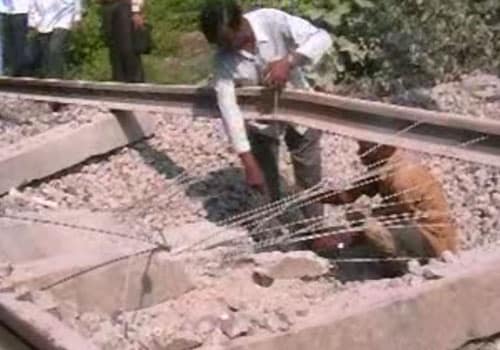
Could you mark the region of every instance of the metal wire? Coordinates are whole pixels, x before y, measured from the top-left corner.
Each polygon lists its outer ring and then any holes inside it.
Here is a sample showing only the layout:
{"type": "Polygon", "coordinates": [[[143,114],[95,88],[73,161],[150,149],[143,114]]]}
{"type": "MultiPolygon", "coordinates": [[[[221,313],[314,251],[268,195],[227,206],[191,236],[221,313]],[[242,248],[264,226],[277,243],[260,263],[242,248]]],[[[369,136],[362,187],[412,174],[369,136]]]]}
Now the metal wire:
{"type": "Polygon", "coordinates": [[[144,243],[157,244],[157,243],[151,240],[139,238],[130,234],[115,231],[80,225],[53,220],[48,219],[36,218],[14,214],[0,213],[0,218],[10,219],[11,220],[22,221],[39,224],[56,226],[76,230],[82,230],[99,234],[104,235],[110,236],[117,237],[130,240],[139,241],[144,243]]]}
{"type": "Polygon", "coordinates": [[[71,280],[93,271],[127,259],[135,257],[142,255],[151,253],[159,249],[156,247],[152,247],[154,248],[149,248],[138,251],[114,258],[92,266],[81,270],[75,273],[69,275],[56,281],[46,285],[40,288],[41,291],[46,291],[65,283],[71,280]]]}

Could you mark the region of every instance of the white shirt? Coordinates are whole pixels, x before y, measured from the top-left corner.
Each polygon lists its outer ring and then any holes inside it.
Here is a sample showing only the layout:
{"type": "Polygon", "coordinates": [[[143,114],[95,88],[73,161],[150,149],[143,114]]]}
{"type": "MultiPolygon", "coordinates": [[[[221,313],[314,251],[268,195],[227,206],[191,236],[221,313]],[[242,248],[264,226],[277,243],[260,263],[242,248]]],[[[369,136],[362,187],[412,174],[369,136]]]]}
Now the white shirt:
{"type": "Polygon", "coordinates": [[[0,13],[9,14],[27,14],[31,5],[32,0],[0,0],[0,13]]]}
{"type": "Polygon", "coordinates": [[[29,14],[29,26],[34,28],[41,33],[49,33],[57,28],[69,30],[75,22],[80,21],[82,11],[81,0],[32,0],[33,2],[29,14]]]}
{"type": "MultiPolygon", "coordinates": [[[[0,0],[0,13],[5,14],[10,12],[10,7],[8,2],[9,0],[0,0]]],[[[10,0],[11,1],[13,0],[10,0]]]]}
{"type": "MultiPolygon", "coordinates": [[[[314,26],[306,20],[275,9],[259,9],[243,15],[249,22],[255,36],[257,50],[255,55],[245,51],[236,53],[219,50],[215,57],[215,74],[214,85],[219,106],[225,126],[233,147],[238,154],[250,151],[250,146],[242,113],[237,103],[235,89],[235,83],[259,85],[261,80],[261,71],[272,61],[283,58],[291,52],[295,52],[308,58],[313,65],[330,49],[332,42],[327,32],[314,26]]],[[[291,73],[288,84],[295,88],[304,89],[309,89],[304,72],[301,68],[296,68],[291,73]]]]}

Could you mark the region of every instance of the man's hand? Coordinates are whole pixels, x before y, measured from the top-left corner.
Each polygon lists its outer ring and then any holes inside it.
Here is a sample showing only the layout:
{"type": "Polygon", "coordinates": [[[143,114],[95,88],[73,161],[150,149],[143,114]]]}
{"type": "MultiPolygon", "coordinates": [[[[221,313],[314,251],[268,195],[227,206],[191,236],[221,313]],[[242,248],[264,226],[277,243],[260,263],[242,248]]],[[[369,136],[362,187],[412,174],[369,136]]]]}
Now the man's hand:
{"type": "Polygon", "coordinates": [[[143,14],[139,13],[133,13],[132,17],[132,21],[135,29],[140,29],[144,27],[145,19],[143,14]]]}
{"type": "Polygon", "coordinates": [[[250,152],[247,152],[240,154],[241,161],[245,172],[246,182],[249,186],[263,194],[267,193],[266,192],[266,188],[264,176],[261,169],[252,153],[250,152]]]}
{"type": "Polygon", "coordinates": [[[343,205],[347,204],[352,203],[358,198],[352,195],[352,191],[346,191],[340,192],[336,191],[332,191],[333,195],[327,196],[321,200],[321,203],[326,204],[330,204],[335,206],[339,205],[343,205]]]}
{"type": "Polygon", "coordinates": [[[318,238],[313,240],[311,247],[313,251],[318,252],[331,252],[343,249],[348,247],[353,244],[353,243],[357,237],[357,233],[353,232],[338,234],[333,231],[331,235],[326,236],[318,238]]]}
{"type": "Polygon", "coordinates": [[[349,222],[351,226],[356,227],[362,226],[365,222],[367,220],[367,216],[361,211],[350,208],[347,212],[346,214],[346,218],[349,222]]]}
{"type": "Polygon", "coordinates": [[[264,84],[267,86],[277,88],[284,87],[289,77],[290,72],[293,67],[291,62],[289,61],[288,57],[283,57],[285,58],[275,61],[271,62],[266,68],[264,72],[264,84]]]}
{"type": "Polygon", "coordinates": [[[72,25],[71,29],[77,31],[81,29],[82,25],[82,21],[80,20],[75,20],[72,24],[72,25]]]}

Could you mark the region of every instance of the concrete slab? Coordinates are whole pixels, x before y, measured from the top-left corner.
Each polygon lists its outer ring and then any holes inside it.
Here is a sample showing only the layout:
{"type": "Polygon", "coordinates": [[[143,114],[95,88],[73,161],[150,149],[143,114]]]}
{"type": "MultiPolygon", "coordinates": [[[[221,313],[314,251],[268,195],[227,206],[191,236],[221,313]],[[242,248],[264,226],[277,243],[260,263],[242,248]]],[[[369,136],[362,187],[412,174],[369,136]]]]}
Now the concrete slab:
{"type": "Polygon", "coordinates": [[[98,311],[110,313],[118,310],[129,311],[149,307],[181,295],[194,288],[194,284],[184,269],[182,261],[171,258],[169,254],[162,252],[147,254],[114,263],[77,277],[51,289],[52,293],[59,299],[75,301],[80,312],[91,311],[98,311]]]}
{"type": "MultiPolygon", "coordinates": [[[[81,311],[93,311],[112,312],[118,310],[132,310],[153,305],[178,296],[193,288],[194,284],[184,269],[182,261],[163,252],[149,253],[107,264],[122,257],[155,247],[151,244],[111,237],[58,225],[42,224],[25,221],[13,221],[0,218],[0,256],[15,263],[8,281],[14,286],[26,286],[31,289],[44,288],[70,276],[74,277],[50,290],[60,299],[70,299],[77,303],[81,311]],[[83,270],[89,272],[80,274],[83,270]]],[[[81,225],[92,228],[104,228],[117,232],[125,232],[122,226],[109,213],[94,213],[86,211],[64,211],[62,212],[28,213],[19,215],[24,217],[49,219],[57,223],[81,225]]]]}
{"type": "Polygon", "coordinates": [[[135,115],[131,113],[124,113],[117,117],[111,115],[75,129],[69,126],[56,127],[48,131],[1,150],[0,155],[0,194],[6,193],[10,189],[24,184],[34,180],[43,178],[75,165],[91,157],[109,152],[115,149],[153,134],[155,125],[155,121],[153,117],[147,114],[135,115]]]}
{"type": "Polygon", "coordinates": [[[13,294],[0,293],[0,322],[22,335],[24,340],[36,349],[51,350],[99,350],[96,346],[85,339],[80,335],[65,325],[49,313],[42,311],[33,304],[16,300],[13,294]]]}
{"type": "Polygon", "coordinates": [[[15,263],[41,259],[53,256],[71,253],[79,253],[87,251],[106,253],[115,249],[116,245],[123,247],[127,246],[133,248],[141,247],[140,242],[128,240],[113,236],[108,236],[82,229],[73,228],[65,225],[73,225],[83,227],[108,230],[119,233],[127,231],[124,225],[120,224],[110,213],[101,213],[84,210],[60,210],[54,211],[11,213],[17,219],[0,217],[0,259],[8,260],[15,263]],[[40,223],[36,220],[45,220],[40,223]]]}
{"type": "Polygon", "coordinates": [[[224,348],[234,350],[342,350],[402,350],[448,350],[457,349],[469,340],[486,337],[496,334],[500,329],[500,273],[498,267],[500,263],[500,252],[493,253],[455,271],[444,279],[425,283],[396,296],[391,295],[391,291],[381,292],[366,305],[364,296],[351,294],[352,302],[350,307],[342,307],[338,304],[324,305],[309,324],[280,335],[248,338],[236,341],[224,348]]]}
{"type": "Polygon", "coordinates": [[[4,327],[0,325],[0,350],[30,350],[30,349],[27,345],[17,338],[17,337],[4,327]]]}

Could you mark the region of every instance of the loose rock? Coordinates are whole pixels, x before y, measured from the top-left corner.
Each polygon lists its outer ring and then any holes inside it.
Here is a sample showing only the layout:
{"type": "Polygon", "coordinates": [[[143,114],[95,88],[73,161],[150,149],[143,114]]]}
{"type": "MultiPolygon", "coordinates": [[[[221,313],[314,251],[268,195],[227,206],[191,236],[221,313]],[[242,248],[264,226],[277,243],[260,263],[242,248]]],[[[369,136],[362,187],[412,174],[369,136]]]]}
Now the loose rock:
{"type": "Polygon", "coordinates": [[[443,272],[437,269],[430,266],[426,266],[423,268],[422,275],[425,279],[430,280],[440,279],[444,277],[445,275],[443,272]]]}
{"type": "Polygon", "coordinates": [[[2,279],[8,277],[12,274],[13,270],[13,267],[11,263],[6,261],[0,261],[0,279],[2,279]]]}
{"type": "Polygon", "coordinates": [[[317,278],[323,276],[329,272],[331,266],[329,261],[316,255],[315,253],[308,251],[295,251],[286,253],[276,252],[255,254],[254,258],[255,264],[259,267],[254,272],[254,276],[258,276],[256,279],[264,285],[268,285],[270,280],[279,279],[306,279],[317,278]]]}
{"type": "Polygon", "coordinates": [[[174,334],[166,334],[163,331],[161,335],[156,335],[154,339],[154,350],[191,350],[196,348],[202,345],[201,339],[196,334],[189,332],[185,332],[179,331],[174,334]]]}
{"type": "Polygon", "coordinates": [[[408,263],[407,269],[408,267],[408,272],[416,276],[421,276],[423,275],[423,271],[422,267],[418,261],[414,259],[410,260],[408,263]]]}
{"type": "Polygon", "coordinates": [[[283,317],[282,314],[278,314],[274,312],[267,315],[266,316],[262,323],[262,326],[266,329],[274,333],[279,332],[284,332],[289,330],[291,325],[288,319],[283,317]]]}
{"type": "Polygon", "coordinates": [[[249,334],[251,330],[251,324],[249,320],[245,316],[238,314],[225,314],[220,317],[220,325],[221,329],[225,335],[232,339],[245,335],[249,334]]]}
{"type": "Polygon", "coordinates": [[[449,263],[455,263],[458,261],[458,257],[456,255],[449,251],[446,251],[442,253],[441,257],[444,262],[449,263]]]}

